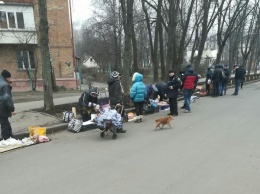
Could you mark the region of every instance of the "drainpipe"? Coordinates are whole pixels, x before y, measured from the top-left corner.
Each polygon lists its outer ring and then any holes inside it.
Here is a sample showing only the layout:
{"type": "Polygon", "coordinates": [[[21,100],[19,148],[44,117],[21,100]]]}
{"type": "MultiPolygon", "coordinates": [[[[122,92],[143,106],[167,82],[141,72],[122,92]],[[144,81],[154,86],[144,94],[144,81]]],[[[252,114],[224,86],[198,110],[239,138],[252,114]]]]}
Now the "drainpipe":
{"type": "MultiPolygon", "coordinates": [[[[71,39],[73,54],[73,63],[75,76],[77,79],[76,73],[77,73],[77,68],[75,54],[75,50],[74,35],[73,27],[72,14],[72,10],[71,8],[72,4],[72,0],[68,0],[69,8],[70,23],[71,29],[71,39]]],[[[76,78],[76,88],[77,86],[77,80],[76,78]]]]}

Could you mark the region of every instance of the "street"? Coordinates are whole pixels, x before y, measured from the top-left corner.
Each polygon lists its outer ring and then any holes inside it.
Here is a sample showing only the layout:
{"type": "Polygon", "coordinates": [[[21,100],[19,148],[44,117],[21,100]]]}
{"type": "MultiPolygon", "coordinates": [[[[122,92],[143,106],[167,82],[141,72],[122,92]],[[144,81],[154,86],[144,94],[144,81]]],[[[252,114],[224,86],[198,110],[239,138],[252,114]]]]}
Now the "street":
{"type": "MultiPolygon", "coordinates": [[[[112,140],[111,135],[101,138],[99,133],[94,130],[78,133],[71,133],[66,130],[49,136],[53,141],[5,153],[0,156],[1,188],[2,194],[13,193],[25,194],[32,193],[41,194],[45,193],[54,194],[120,194],[260,194],[260,172],[260,145],[259,114],[260,82],[255,83],[248,84],[240,91],[238,96],[232,96],[234,89],[229,89],[226,96],[214,98],[210,97],[202,97],[191,104],[191,113],[183,113],[183,109],[179,109],[179,115],[172,120],[173,129],[166,126],[161,130],[155,131],[155,119],[166,115],[168,111],[145,116],[143,123],[138,124],[131,122],[123,124],[128,133],[118,135],[117,140],[112,140]]],[[[179,108],[183,103],[179,102],[179,108]]]]}

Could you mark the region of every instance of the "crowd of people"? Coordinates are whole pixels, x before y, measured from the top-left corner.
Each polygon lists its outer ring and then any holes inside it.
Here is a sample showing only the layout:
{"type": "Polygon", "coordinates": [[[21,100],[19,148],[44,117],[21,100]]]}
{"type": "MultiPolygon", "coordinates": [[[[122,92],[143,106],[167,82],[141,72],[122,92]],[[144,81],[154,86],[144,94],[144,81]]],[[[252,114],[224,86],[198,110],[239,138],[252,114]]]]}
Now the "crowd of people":
{"type": "MultiPolygon", "coordinates": [[[[228,65],[223,65],[225,66],[220,65],[216,65],[215,69],[209,68],[208,69],[206,76],[205,85],[206,83],[206,92],[209,97],[209,95],[215,97],[226,95],[227,88],[229,81],[231,73],[229,68],[228,65]]],[[[233,69],[235,72],[235,90],[233,94],[231,95],[237,96],[240,88],[242,89],[243,85],[245,79],[246,71],[243,66],[239,66],[235,65],[233,69]]]]}
{"type": "MultiPolygon", "coordinates": [[[[153,106],[152,105],[152,101],[159,97],[158,101],[163,101],[168,99],[170,108],[170,113],[167,115],[178,116],[178,104],[177,99],[179,96],[179,90],[183,89],[184,100],[185,108],[185,113],[191,112],[190,101],[191,95],[197,84],[199,78],[190,64],[183,73],[183,75],[179,77],[174,71],[170,70],[168,74],[169,77],[167,82],[164,83],[162,82],[155,84],[149,84],[145,85],[143,82],[143,76],[141,73],[135,72],[132,77],[132,85],[130,91],[130,98],[134,105],[136,117],[134,122],[137,123],[143,122],[144,103],[149,107],[153,106]]],[[[110,109],[115,109],[123,105],[122,97],[124,92],[121,82],[121,75],[118,71],[113,71],[108,81],[107,80],[108,88],[110,109]]],[[[87,91],[82,94],[79,100],[79,107],[83,122],[87,121],[91,119],[90,115],[94,111],[97,104],[98,90],[97,88],[93,88],[87,91]]],[[[118,132],[124,133],[126,131],[122,129],[118,132]]]]}
{"type": "MultiPolygon", "coordinates": [[[[160,102],[168,99],[170,109],[170,113],[167,115],[178,116],[178,104],[177,99],[179,94],[179,90],[183,89],[184,105],[180,108],[185,109],[184,113],[190,113],[191,111],[190,102],[191,96],[195,88],[196,88],[199,77],[192,67],[191,65],[187,65],[186,70],[181,72],[179,77],[174,71],[170,70],[168,74],[169,77],[166,83],[161,82],[154,85],[150,84],[145,85],[143,82],[143,74],[136,72],[133,74],[132,81],[133,83],[130,92],[130,98],[134,104],[136,116],[135,123],[143,122],[143,108],[145,102],[148,106],[152,106],[151,101],[156,99],[158,97],[160,102]]],[[[6,70],[2,70],[0,78],[0,116],[1,134],[3,139],[7,139],[13,137],[11,125],[8,118],[16,114],[11,92],[12,88],[11,83],[11,73],[6,70]]],[[[231,74],[228,65],[216,65],[214,69],[208,68],[205,82],[207,95],[215,97],[226,95],[227,87],[231,74]]],[[[82,93],[79,99],[79,108],[82,119],[83,122],[91,120],[91,115],[98,106],[98,101],[99,91],[97,87],[95,87],[82,93]]],[[[123,106],[123,102],[122,97],[124,93],[121,81],[121,74],[114,70],[111,74],[111,78],[107,81],[109,97],[109,102],[111,109],[116,109],[123,106]]],[[[232,95],[237,96],[240,88],[242,89],[245,78],[246,72],[244,67],[235,65],[233,69],[235,72],[235,90],[232,95]]],[[[118,132],[124,133],[126,131],[121,128],[118,132]]],[[[121,111],[122,116],[125,111],[121,111]]]]}

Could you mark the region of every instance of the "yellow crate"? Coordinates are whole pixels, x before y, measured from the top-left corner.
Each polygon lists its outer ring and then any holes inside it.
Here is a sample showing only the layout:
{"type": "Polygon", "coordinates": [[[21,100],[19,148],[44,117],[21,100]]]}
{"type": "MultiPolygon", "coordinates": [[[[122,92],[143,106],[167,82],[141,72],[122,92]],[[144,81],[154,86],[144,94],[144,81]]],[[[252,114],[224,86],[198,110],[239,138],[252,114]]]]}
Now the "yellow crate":
{"type": "Polygon", "coordinates": [[[30,126],[28,127],[29,129],[29,135],[32,136],[36,135],[41,136],[46,136],[46,127],[34,126],[30,126]]]}

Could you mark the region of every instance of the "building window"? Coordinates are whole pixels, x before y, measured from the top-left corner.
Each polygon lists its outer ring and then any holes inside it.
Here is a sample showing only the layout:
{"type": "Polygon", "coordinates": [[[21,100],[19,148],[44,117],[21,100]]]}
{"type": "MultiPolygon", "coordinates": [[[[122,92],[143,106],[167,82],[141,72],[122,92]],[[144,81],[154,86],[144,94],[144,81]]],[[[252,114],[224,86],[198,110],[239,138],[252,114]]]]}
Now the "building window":
{"type": "Polygon", "coordinates": [[[4,11],[0,11],[0,28],[7,29],[7,23],[6,12],[4,11]]]}
{"type": "Polygon", "coordinates": [[[20,29],[24,29],[25,28],[24,21],[23,13],[21,12],[17,12],[16,15],[18,27],[20,29]]]}
{"type": "Polygon", "coordinates": [[[35,69],[36,67],[35,59],[34,56],[34,52],[32,51],[17,51],[16,56],[17,54],[17,58],[18,68],[21,69],[35,69]]]}
{"type": "Polygon", "coordinates": [[[15,16],[13,12],[8,12],[8,16],[9,28],[16,28],[15,16]]]}
{"type": "Polygon", "coordinates": [[[9,28],[12,29],[23,29],[25,28],[24,21],[24,17],[22,12],[10,12],[0,11],[0,28],[5,29],[9,28]]]}

